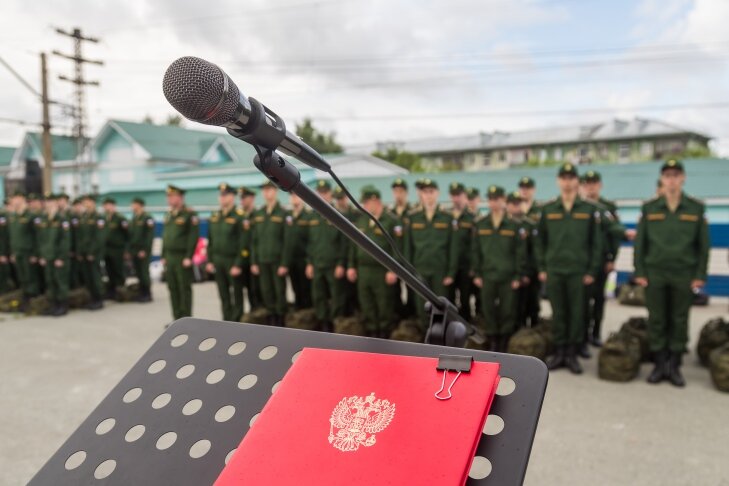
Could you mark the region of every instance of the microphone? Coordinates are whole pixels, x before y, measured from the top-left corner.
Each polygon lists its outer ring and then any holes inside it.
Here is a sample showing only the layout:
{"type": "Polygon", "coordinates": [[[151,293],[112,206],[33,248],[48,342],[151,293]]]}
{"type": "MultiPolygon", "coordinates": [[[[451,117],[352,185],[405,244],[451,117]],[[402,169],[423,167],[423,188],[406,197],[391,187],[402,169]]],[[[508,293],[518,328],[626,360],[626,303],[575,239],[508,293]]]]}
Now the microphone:
{"type": "Polygon", "coordinates": [[[294,157],[313,168],[330,173],[331,167],[318,153],[294,134],[286,130],[284,121],[271,110],[253,98],[246,97],[224,71],[216,65],[200,58],[188,56],[175,60],[166,70],[163,80],[163,92],[169,103],[185,118],[204,124],[225,127],[232,136],[252,144],[272,150],[278,150],[294,157]]]}

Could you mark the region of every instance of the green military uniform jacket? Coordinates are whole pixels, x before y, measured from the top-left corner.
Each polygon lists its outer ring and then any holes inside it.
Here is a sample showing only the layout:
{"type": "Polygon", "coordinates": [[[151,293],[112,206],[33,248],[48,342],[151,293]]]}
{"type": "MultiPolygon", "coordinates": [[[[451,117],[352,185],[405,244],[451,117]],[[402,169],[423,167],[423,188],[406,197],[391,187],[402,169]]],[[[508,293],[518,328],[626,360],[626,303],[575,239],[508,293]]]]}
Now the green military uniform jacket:
{"type": "Polygon", "coordinates": [[[517,281],[527,274],[526,253],[526,242],[528,235],[526,228],[505,215],[499,226],[495,228],[491,214],[487,214],[476,219],[472,233],[473,237],[471,259],[476,276],[493,281],[504,281],[508,280],[517,281]]]}
{"type": "Polygon", "coordinates": [[[665,197],[655,198],[643,203],[635,244],[634,260],[636,277],[646,277],[648,268],[652,267],[664,270],[691,271],[694,279],[706,281],[710,244],[708,226],[705,216],[705,207],[702,202],[683,193],[675,213],[669,210],[665,197]]]}
{"type": "Polygon", "coordinates": [[[292,224],[289,230],[289,236],[285,250],[285,256],[284,260],[287,262],[287,266],[293,262],[300,262],[305,263],[307,259],[307,252],[309,236],[310,221],[313,213],[305,207],[297,214],[291,213],[292,224]]]}
{"type": "Polygon", "coordinates": [[[41,237],[40,239],[39,256],[47,261],[46,265],[53,265],[53,260],[65,260],[69,258],[71,243],[71,239],[70,224],[64,215],[59,212],[52,218],[42,217],[37,226],[41,237]]]}
{"type": "Polygon", "coordinates": [[[398,218],[402,223],[408,214],[413,208],[413,207],[408,201],[403,208],[399,208],[394,204],[390,205],[388,208],[392,214],[398,218]]]}
{"type": "Polygon", "coordinates": [[[541,213],[542,207],[542,206],[535,201],[533,201],[532,204],[525,214],[528,217],[534,220],[538,220],[541,213]]]}
{"type": "Polygon", "coordinates": [[[7,212],[3,210],[0,210],[0,256],[6,256],[6,257],[10,255],[10,247],[9,224],[9,220],[7,212]]]}
{"type": "Polygon", "coordinates": [[[458,230],[458,222],[450,215],[439,207],[435,209],[432,219],[428,220],[425,210],[421,207],[412,210],[408,215],[405,233],[405,257],[421,272],[428,268],[435,274],[453,278],[458,270],[459,256],[458,240],[455,236],[458,230]]]}
{"type": "Polygon", "coordinates": [[[538,225],[537,246],[536,244],[538,271],[543,272],[561,274],[588,274],[594,277],[598,275],[602,262],[603,238],[601,232],[599,211],[594,205],[577,197],[570,212],[563,205],[561,196],[543,205],[538,225]]]}
{"type": "Polygon", "coordinates": [[[459,215],[455,211],[451,211],[450,215],[457,224],[457,228],[453,237],[459,249],[457,267],[458,270],[470,270],[473,266],[470,261],[471,256],[471,243],[474,220],[474,216],[468,209],[464,209],[459,215]]]}
{"type": "Polygon", "coordinates": [[[244,214],[243,210],[233,207],[229,211],[225,212],[221,209],[212,213],[209,221],[207,255],[209,261],[214,264],[221,265],[230,265],[238,267],[242,266],[241,244],[241,240],[243,232],[243,222],[244,214]]]}
{"type": "Polygon", "coordinates": [[[288,211],[283,208],[277,201],[269,214],[265,206],[253,212],[253,217],[254,223],[253,227],[251,263],[256,265],[261,264],[277,264],[286,267],[288,262],[284,262],[284,250],[289,231],[293,221],[288,211]]]}
{"type": "Polygon", "coordinates": [[[523,216],[519,218],[512,218],[513,221],[519,225],[520,229],[524,231],[525,237],[524,245],[525,249],[525,265],[524,276],[534,276],[538,271],[536,257],[536,239],[538,234],[537,221],[527,216],[523,216]]]}
{"type": "Polygon", "coordinates": [[[245,210],[241,209],[242,213],[241,220],[241,227],[240,250],[241,261],[243,266],[246,267],[250,266],[252,246],[253,226],[253,211],[249,212],[245,212],[245,210]]]}
{"type": "Polygon", "coordinates": [[[122,250],[126,251],[128,247],[129,231],[129,222],[124,216],[117,212],[106,215],[106,247],[115,250],[122,250]]]}
{"type": "Polygon", "coordinates": [[[173,253],[184,258],[192,258],[196,248],[199,236],[199,219],[196,212],[184,206],[177,212],[170,211],[165,215],[163,233],[162,237],[163,241],[162,258],[166,258],[173,253]]]}
{"type": "Polygon", "coordinates": [[[34,218],[31,212],[27,209],[20,214],[16,213],[11,214],[9,221],[9,235],[10,249],[12,254],[26,254],[33,255],[35,252],[35,241],[34,218]]]}
{"type": "MultiPolygon", "coordinates": [[[[358,229],[388,253],[393,254],[390,245],[383,233],[371,219],[367,215],[363,214],[357,220],[356,225],[358,229]]],[[[403,228],[397,216],[387,210],[383,210],[382,214],[380,215],[379,222],[392,237],[400,251],[402,248],[403,228]]],[[[382,267],[382,265],[362,248],[357,245],[352,244],[349,247],[347,268],[357,268],[364,266],[373,266],[382,267]]]]}
{"type": "Polygon", "coordinates": [[[91,212],[85,212],[79,219],[79,224],[77,244],[77,254],[84,256],[92,256],[97,259],[103,257],[105,245],[106,221],[104,217],[95,211],[91,212]]]}
{"type": "Polygon", "coordinates": [[[154,238],[154,234],[155,222],[151,215],[145,212],[138,215],[133,215],[129,227],[129,251],[135,255],[141,251],[146,252],[147,256],[150,256],[154,238]]]}
{"type": "Polygon", "coordinates": [[[331,223],[319,213],[312,212],[309,221],[309,239],[307,247],[307,263],[319,268],[325,268],[339,266],[346,266],[348,246],[345,236],[331,223]]]}

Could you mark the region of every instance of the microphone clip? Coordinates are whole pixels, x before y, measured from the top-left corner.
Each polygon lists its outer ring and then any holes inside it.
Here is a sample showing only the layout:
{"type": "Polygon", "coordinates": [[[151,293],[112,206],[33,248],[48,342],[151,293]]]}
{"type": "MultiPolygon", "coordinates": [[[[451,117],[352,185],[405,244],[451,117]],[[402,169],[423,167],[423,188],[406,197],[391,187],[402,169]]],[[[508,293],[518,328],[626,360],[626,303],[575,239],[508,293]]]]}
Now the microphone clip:
{"type": "Polygon", "coordinates": [[[285,140],[287,132],[284,120],[278,115],[251,96],[248,100],[251,106],[250,116],[247,122],[243,125],[236,124],[227,128],[228,133],[233,136],[252,145],[270,150],[275,150],[285,140]]]}

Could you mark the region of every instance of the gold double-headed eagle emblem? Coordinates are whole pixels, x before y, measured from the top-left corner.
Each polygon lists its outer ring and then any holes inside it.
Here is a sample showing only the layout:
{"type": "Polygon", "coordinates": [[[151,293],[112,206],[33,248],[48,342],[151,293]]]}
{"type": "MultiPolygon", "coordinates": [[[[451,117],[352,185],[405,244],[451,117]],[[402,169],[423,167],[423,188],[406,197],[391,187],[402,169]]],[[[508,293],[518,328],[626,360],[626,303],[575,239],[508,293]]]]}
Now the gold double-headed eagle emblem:
{"type": "Polygon", "coordinates": [[[374,445],[376,441],[375,434],[384,430],[394,418],[395,412],[395,404],[383,399],[376,399],[373,392],[365,398],[354,396],[342,399],[333,410],[330,420],[330,429],[328,440],[332,446],[344,452],[355,451],[361,446],[368,447],[374,445]]]}

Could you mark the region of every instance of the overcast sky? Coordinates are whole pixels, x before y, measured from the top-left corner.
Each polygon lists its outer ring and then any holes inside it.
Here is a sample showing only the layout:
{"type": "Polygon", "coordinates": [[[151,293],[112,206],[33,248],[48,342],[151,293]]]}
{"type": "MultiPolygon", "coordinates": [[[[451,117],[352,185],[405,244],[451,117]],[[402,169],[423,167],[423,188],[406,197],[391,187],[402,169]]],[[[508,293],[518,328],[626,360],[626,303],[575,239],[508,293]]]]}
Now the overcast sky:
{"type": "MultiPolygon", "coordinates": [[[[291,128],[305,116],[311,116],[319,127],[337,132],[339,141],[349,145],[366,144],[379,140],[406,139],[595,122],[616,117],[653,117],[707,133],[716,138],[715,150],[729,156],[729,85],[728,80],[729,0],[226,0],[222,1],[142,0],[4,0],[0,22],[0,55],[34,86],[40,86],[38,52],[56,50],[72,53],[72,40],[56,34],[53,27],[80,27],[86,35],[100,37],[100,44],[85,44],[84,56],[104,60],[105,66],[85,66],[86,78],[99,80],[102,86],[87,88],[91,136],[107,119],[142,120],[147,114],[160,121],[174,112],[162,95],[161,80],[167,65],[179,56],[197,55],[220,65],[247,95],[256,97],[284,117],[291,128]]],[[[40,103],[0,65],[0,117],[35,122],[40,119],[40,103]]],[[[51,56],[51,98],[71,102],[72,86],[56,79],[59,74],[72,75],[72,62],[51,56]]],[[[0,121],[0,145],[17,145],[27,127],[0,121]]],[[[59,107],[52,110],[56,133],[69,133],[71,122],[59,107]]],[[[187,121],[187,127],[202,127],[187,121]]]]}

